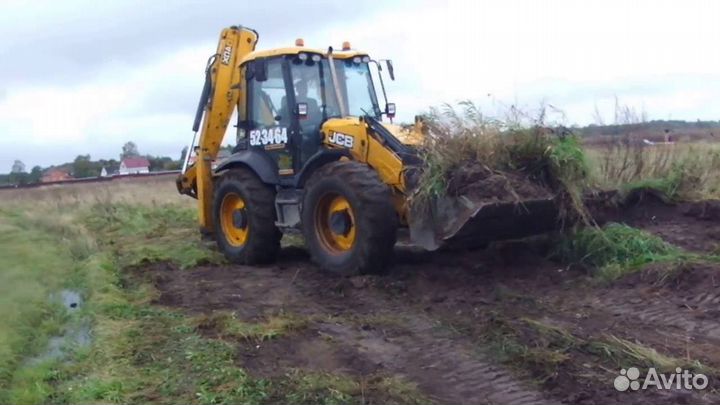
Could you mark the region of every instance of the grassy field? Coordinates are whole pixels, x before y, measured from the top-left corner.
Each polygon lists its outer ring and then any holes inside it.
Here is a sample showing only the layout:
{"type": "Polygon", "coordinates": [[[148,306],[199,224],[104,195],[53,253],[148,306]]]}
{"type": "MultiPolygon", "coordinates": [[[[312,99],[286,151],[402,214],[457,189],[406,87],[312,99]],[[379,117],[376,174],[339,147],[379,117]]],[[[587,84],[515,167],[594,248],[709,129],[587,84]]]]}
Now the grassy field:
{"type": "MultiPolygon", "coordinates": [[[[152,179],[141,182],[132,181],[2,192],[3,205],[0,211],[0,227],[3,231],[0,249],[5,259],[5,268],[1,274],[0,339],[2,350],[0,354],[0,403],[82,402],[126,400],[126,390],[138,390],[143,376],[127,364],[126,354],[134,350],[128,337],[142,320],[144,304],[151,298],[151,291],[130,291],[123,289],[119,269],[147,260],[170,260],[182,265],[191,265],[201,261],[220,260],[213,252],[200,245],[194,233],[194,214],[191,202],[177,197],[168,179],[152,179]],[[85,299],[78,312],[70,314],[58,300],[53,298],[63,291],[78,292],[85,299]],[[94,342],[88,346],[76,345],[71,335],[77,324],[92,324],[94,342]],[[48,341],[62,339],[60,354],[48,353],[48,341]],[[152,245],[146,242],[152,236],[152,245]]],[[[166,314],[151,314],[163,318],[166,314]]]]}
{"type": "Polygon", "coordinates": [[[645,146],[641,145],[627,146],[619,142],[593,146],[586,149],[586,154],[590,163],[591,171],[590,181],[594,186],[605,189],[627,189],[641,187],[647,187],[657,189],[665,193],[669,198],[687,200],[715,199],[720,198],[720,179],[717,175],[720,171],[720,143],[697,143],[645,146]]]}
{"type": "MultiPolygon", "coordinates": [[[[178,196],[172,179],[154,179],[1,192],[0,227],[3,231],[0,251],[5,259],[5,267],[0,274],[0,403],[28,404],[33,403],[255,403],[345,403],[358,401],[364,388],[358,381],[344,376],[300,371],[275,379],[253,378],[235,364],[236,349],[230,341],[205,338],[198,333],[198,326],[208,320],[151,305],[157,294],[152,285],[128,278],[139,265],[157,262],[175,263],[180,269],[201,264],[224,262],[222,256],[201,243],[196,230],[194,200],[178,196]],[[77,291],[83,298],[82,308],[71,313],[54,297],[61,291],[77,291]],[[73,336],[79,325],[91,325],[93,341],[88,345],[78,345],[73,336]],[[49,341],[62,339],[60,353],[48,353],[49,341]]],[[[240,323],[223,317],[223,329],[234,338],[264,340],[281,335],[295,324],[291,321],[278,318],[256,323],[240,323]]],[[[385,392],[384,398],[414,398],[411,390],[391,380],[380,380],[371,388],[385,392]]]]}
{"type": "MultiPolygon", "coordinates": [[[[194,200],[177,195],[172,178],[154,178],[102,183],[0,191],[0,253],[4,259],[0,283],[0,403],[147,403],[265,403],[269,402],[330,403],[362,402],[367,389],[383,392],[382,399],[392,402],[423,401],[414,389],[394,380],[379,380],[370,385],[340,374],[313,373],[301,370],[280,377],[266,378],[251,376],[235,362],[236,348],[228,340],[207,338],[198,332],[198,325],[208,320],[151,304],[158,293],[151,283],[141,282],[136,270],[149,263],[169,262],[182,269],[209,263],[221,263],[225,259],[198,239],[194,200]],[[83,299],[78,310],[67,310],[59,296],[64,291],[77,292],[83,299]],[[86,328],[92,331],[90,344],[76,337],[86,328]]],[[[607,188],[653,186],[678,199],[719,198],[720,180],[714,175],[720,168],[720,148],[716,145],[697,145],[647,148],[594,147],[588,151],[592,184],[607,188]]],[[[584,260],[601,269],[601,278],[614,279],[626,270],[652,261],[695,260],[680,251],[637,230],[617,227],[604,231],[593,230],[567,238],[560,251],[567,261],[584,260]]],[[[265,340],[282,334],[298,325],[295,320],[277,319],[254,323],[240,323],[222,314],[222,329],[236,338],[265,340]]]]}

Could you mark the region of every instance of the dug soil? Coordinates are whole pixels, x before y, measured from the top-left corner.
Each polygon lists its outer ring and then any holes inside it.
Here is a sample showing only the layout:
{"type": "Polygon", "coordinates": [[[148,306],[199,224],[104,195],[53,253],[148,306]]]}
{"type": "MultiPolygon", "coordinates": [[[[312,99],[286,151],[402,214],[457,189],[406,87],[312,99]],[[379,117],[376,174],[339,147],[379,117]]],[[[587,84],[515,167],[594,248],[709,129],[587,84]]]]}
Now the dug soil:
{"type": "MultiPolygon", "coordinates": [[[[537,238],[493,244],[485,250],[425,252],[409,247],[396,248],[394,265],[388,275],[343,278],[319,271],[300,247],[284,247],[277,264],[264,267],[234,266],[203,266],[183,271],[166,264],[149,265],[142,271],[160,292],[155,305],[174,308],[190,314],[211,314],[218,311],[234,312],[239,320],[259,323],[271,315],[303,319],[305,326],[265,341],[237,339],[237,363],[255,376],[280,376],[294,369],[341,373],[360,379],[379,375],[400,377],[416,385],[425,396],[438,403],[497,404],[547,403],[616,404],[643,403],[720,403],[715,370],[720,368],[720,266],[712,264],[691,264],[680,270],[653,266],[608,285],[593,280],[590,269],[549,261],[550,238],[537,238]],[[643,390],[619,393],[612,384],[622,368],[649,366],[647,358],[660,359],[666,367],[692,367],[709,375],[710,387],[704,390],[643,390]]],[[[686,249],[707,252],[717,249],[720,218],[701,206],[669,206],[656,201],[641,201],[618,212],[607,211],[604,219],[626,222],[647,230],[686,249]]]]}
{"type": "Polygon", "coordinates": [[[490,202],[516,202],[527,200],[552,198],[552,194],[550,190],[530,180],[528,176],[522,173],[512,172],[503,172],[491,169],[477,162],[466,162],[453,171],[448,182],[448,194],[456,196],[462,195],[467,196],[477,201],[490,202]]]}

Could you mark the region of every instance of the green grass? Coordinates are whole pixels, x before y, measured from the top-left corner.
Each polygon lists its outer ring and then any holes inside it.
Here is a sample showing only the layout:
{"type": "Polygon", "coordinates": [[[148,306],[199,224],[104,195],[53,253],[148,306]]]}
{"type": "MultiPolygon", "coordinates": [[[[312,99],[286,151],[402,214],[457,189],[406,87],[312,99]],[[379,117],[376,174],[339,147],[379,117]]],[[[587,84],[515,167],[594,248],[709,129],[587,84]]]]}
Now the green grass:
{"type": "Polygon", "coordinates": [[[619,278],[628,273],[641,269],[644,265],[654,262],[677,260],[689,255],[680,249],[647,232],[623,224],[611,223],[602,228],[592,227],[586,227],[566,236],[560,241],[556,254],[564,262],[585,265],[593,269],[593,275],[604,281],[609,281],[619,278]]]}
{"type": "Polygon", "coordinates": [[[132,267],[155,261],[169,261],[179,271],[199,264],[223,262],[222,256],[199,241],[194,206],[173,192],[171,199],[158,191],[162,183],[146,184],[90,185],[83,188],[29,190],[11,194],[0,214],[0,253],[5,259],[5,267],[0,276],[0,403],[36,404],[43,403],[187,403],[195,404],[244,403],[365,403],[366,398],[375,398],[376,403],[414,403],[427,402],[412,385],[401,380],[380,375],[363,378],[298,370],[269,378],[254,377],[238,363],[238,344],[254,344],[292,334],[305,327],[308,320],[288,314],[277,314],[256,322],[242,322],[228,312],[196,317],[150,304],[157,293],[152,284],[133,274],[132,267]],[[86,347],[67,347],[64,358],[33,362],[28,361],[46,349],[48,341],[79,322],[88,322],[92,327],[92,343],[86,347]],[[80,291],[85,301],[81,310],[70,315],[49,300],[50,295],[64,288],[80,291]],[[216,335],[202,329],[212,325],[216,335]]]}
{"type": "Polygon", "coordinates": [[[232,338],[260,342],[276,338],[297,331],[306,327],[309,320],[301,317],[283,313],[267,317],[260,322],[244,322],[237,319],[235,313],[221,311],[206,315],[201,315],[193,319],[196,328],[207,331],[212,334],[222,338],[232,338]]]}
{"type": "Polygon", "coordinates": [[[24,403],[40,396],[47,389],[44,377],[37,386],[29,382],[37,380],[36,376],[44,376],[49,364],[24,365],[28,358],[43,352],[50,337],[61,332],[67,316],[61,304],[49,301],[50,294],[70,286],[76,269],[71,253],[56,235],[39,230],[27,230],[20,216],[14,211],[0,211],[0,255],[3,259],[3,270],[0,274],[0,355],[0,402],[24,403]]]}
{"type": "Polygon", "coordinates": [[[162,204],[154,206],[142,206],[125,203],[109,205],[93,205],[84,218],[88,229],[96,235],[101,235],[101,244],[116,255],[122,268],[148,262],[171,261],[183,268],[209,263],[223,263],[222,257],[199,242],[197,234],[196,212],[194,208],[181,206],[174,204],[162,204]]]}
{"type": "Polygon", "coordinates": [[[686,251],[675,246],[648,232],[624,224],[610,223],[601,228],[597,227],[586,227],[565,235],[559,242],[553,256],[566,263],[583,265],[589,268],[593,276],[600,281],[605,283],[614,281],[634,272],[642,270],[652,263],[662,263],[667,265],[662,269],[658,270],[657,281],[661,283],[674,278],[691,264],[696,263],[711,262],[715,263],[720,262],[720,257],[716,254],[705,254],[686,251]]]}

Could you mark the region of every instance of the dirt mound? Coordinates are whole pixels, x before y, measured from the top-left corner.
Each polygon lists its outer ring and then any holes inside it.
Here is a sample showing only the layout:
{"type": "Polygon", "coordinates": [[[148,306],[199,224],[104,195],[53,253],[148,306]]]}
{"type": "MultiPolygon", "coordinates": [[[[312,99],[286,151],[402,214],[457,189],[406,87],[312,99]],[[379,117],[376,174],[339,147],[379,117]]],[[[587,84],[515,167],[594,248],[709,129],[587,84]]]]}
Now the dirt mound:
{"type": "Polygon", "coordinates": [[[480,201],[496,202],[509,201],[518,201],[530,199],[542,199],[549,198],[553,195],[549,190],[537,184],[521,173],[511,172],[502,172],[493,170],[478,162],[468,161],[460,165],[452,173],[448,182],[448,195],[464,195],[480,201]]]}

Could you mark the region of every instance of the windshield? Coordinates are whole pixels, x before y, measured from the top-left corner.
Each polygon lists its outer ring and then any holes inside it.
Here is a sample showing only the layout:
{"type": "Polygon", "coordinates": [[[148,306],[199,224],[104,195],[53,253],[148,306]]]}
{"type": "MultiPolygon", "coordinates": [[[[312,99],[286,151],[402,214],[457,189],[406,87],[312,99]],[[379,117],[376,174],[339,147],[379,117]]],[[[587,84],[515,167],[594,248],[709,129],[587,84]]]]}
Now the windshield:
{"type": "Polygon", "coordinates": [[[341,111],[338,104],[338,96],[344,108],[350,116],[359,116],[370,115],[380,119],[380,112],[368,64],[364,62],[355,63],[351,60],[334,60],[338,83],[339,91],[334,90],[329,63],[326,58],[316,61],[309,59],[301,61],[296,58],[291,65],[292,78],[296,96],[296,102],[308,103],[310,116],[316,105],[323,120],[332,117],[341,117],[341,111]]]}
{"type": "Polygon", "coordinates": [[[378,116],[379,110],[368,63],[353,63],[352,60],[334,60],[335,64],[340,88],[344,90],[341,95],[344,101],[346,109],[351,116],[360,116],[367,115],[378,116]]]}

